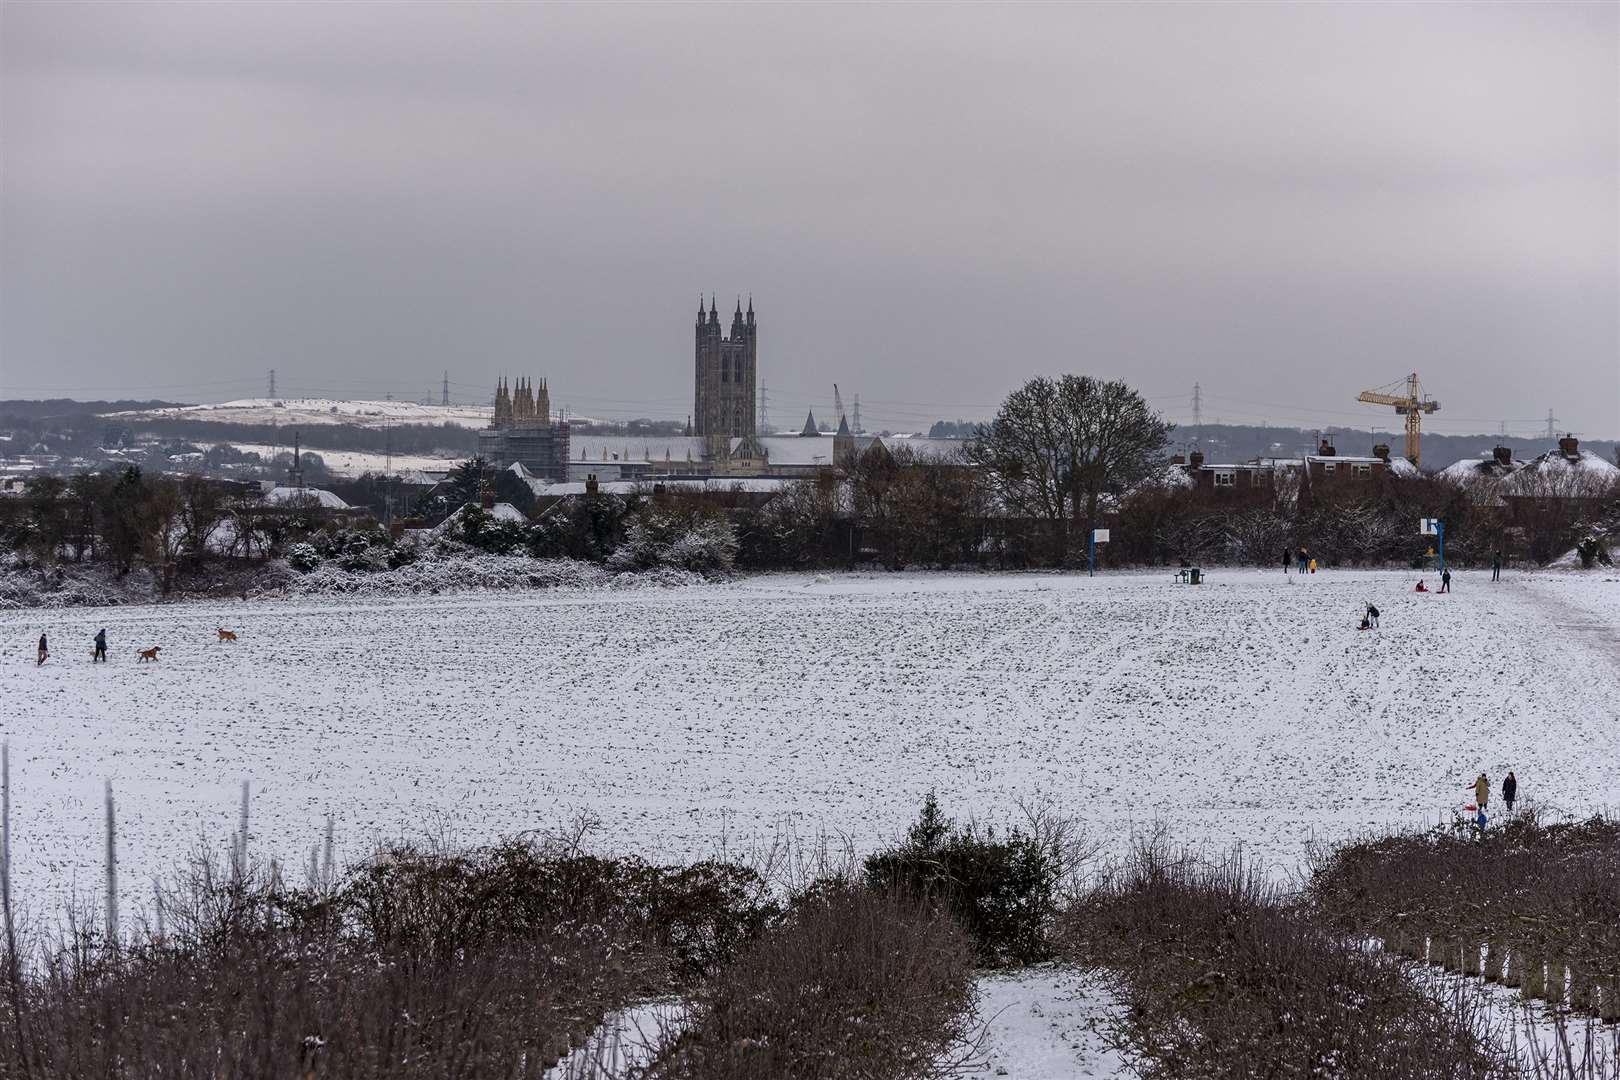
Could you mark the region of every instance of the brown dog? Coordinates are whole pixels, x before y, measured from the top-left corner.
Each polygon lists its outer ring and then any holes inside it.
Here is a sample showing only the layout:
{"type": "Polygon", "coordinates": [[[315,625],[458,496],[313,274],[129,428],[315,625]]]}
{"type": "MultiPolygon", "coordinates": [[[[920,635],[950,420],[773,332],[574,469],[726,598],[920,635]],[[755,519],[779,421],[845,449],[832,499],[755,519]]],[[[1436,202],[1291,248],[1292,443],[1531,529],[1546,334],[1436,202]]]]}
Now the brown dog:
{"type": "Polygon", "coordinates": [[[160,646],[155,646],[146,650],[142,650],[138,652],[138,662],[155,661],[159,659],[160,646]]]}
{"type": "Polygon", "coordinates": [[[221,628],[217,628],[218,638],[220,642],[228,641],[233,642],[237,641],[237,633],[221,628]]]}

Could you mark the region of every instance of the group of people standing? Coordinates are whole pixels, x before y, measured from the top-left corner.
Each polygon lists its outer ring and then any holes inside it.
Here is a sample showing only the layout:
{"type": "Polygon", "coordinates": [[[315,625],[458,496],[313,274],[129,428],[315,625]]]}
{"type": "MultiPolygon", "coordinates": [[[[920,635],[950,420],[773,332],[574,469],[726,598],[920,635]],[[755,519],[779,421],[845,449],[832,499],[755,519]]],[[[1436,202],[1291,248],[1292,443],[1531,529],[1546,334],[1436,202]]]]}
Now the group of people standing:
{"type": "Polygon", "coordinates": [[[1292,552],[1284,548],[1282,555],[1282,567],[1286,575],[1292,562],[1297,561],[1297,569],[1300,574],[1315,573],[1317,569],[1316,559],[1310,557],[1306,547],[1302,545],[1297,550],[1292,552]]]}
{"type": "MultiPolygon", "coordinates": [[[[1487,821],[1486,813],[1491,791],[1491,783],[1486,773],[1482,771],[1472,785],[1475,801],[1476,818],[1475,823],[1482,831],[1487,821]]],[[[1501,794],[1508,813],[1512,812],[1517,793],[1517,783],[1515,774],[1511,769],[1501,783],[1501,794]]]]}

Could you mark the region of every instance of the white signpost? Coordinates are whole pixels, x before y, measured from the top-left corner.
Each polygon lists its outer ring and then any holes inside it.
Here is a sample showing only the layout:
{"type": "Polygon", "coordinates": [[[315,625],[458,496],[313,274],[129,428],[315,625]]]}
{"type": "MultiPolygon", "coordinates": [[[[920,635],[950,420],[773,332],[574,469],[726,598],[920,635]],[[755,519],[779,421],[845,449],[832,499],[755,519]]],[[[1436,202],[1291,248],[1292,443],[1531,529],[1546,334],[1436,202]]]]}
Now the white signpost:
{"type": "Polygon", "coordinates": [[[1105,528],[1094,528],[1091,532],[1089,540],[1089,555],[1088,576],[1094,576],[1096,547],[1097,543],[1107,543],[1110,538],[1110,531],[1105,528]]]}

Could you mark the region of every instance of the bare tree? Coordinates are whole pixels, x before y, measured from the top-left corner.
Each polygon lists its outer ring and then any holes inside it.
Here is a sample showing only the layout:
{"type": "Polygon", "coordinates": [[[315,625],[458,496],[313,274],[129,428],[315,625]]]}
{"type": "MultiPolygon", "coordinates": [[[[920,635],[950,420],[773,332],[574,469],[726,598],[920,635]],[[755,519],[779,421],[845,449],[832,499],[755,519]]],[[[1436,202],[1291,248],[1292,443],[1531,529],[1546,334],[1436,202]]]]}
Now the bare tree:
{"type": "Polygon", "coordinates": [[[1171,424],[1152,410],[1141,395],[1124,383],[1065,374],[1059,381],[1039,376],[1006,397],[995,418],[966,449],[971,460],[991,474],[998,493],[1009,511],[1049,522],[1060,558],[1068,555],[1070,518],[1080,518],[1088,529],[1097,524],[1099,502],[1105,493],[1120,493],[1161,466],[1171,424]]]}

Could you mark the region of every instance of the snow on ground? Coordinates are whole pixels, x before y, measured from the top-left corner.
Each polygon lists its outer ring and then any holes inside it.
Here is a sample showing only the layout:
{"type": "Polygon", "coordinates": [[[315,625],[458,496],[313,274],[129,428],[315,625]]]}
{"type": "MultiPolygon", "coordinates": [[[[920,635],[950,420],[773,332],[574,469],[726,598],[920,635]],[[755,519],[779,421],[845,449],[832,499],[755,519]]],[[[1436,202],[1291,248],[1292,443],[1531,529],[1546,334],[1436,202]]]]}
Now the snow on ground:
{"type": "Polygon", "coordinates": [[[1137,1075],[1107,1043],[1102,1028],[1124,1008],[1096,974],[1048,965],[1013,973],[989,975],[978,980],[978,1014],[985,1031],[976,1060],[988,1076],[1009,1076],[1018,1080],[1124,1080],[1137,1075]]]}
{"type": "Polygon", "coordinates": [[[543,1080],[616,1080],[634,1069],[644,1066],[679,1033],[686,1021],[686,1009],[677,1002],[658,1001],[638,1005],[609,1015],[586,1039],[584,1043],[543,1074],[543,1080]]]}
{"type": "MultiPolygon", "coordinates": [[[[387,455],[379,453],[322,449],[312,449],[307,452],[317,455],[333,475],[356,478],[366,473],[389,475],[422,471],[433,472],[449,470],[468,457],[445,457],[433,455],[399,454],[387,455]]],[[[245,453],[257,453],[267,460],[279,453],[290,453],[291,445],[274,446],[262,444],[231,441],[227,443],[216,443],[211,445],[229,445],[245,453]]]]}
{"type": "Polygon", "coordinates": [[[600,818],[599,844],[656,858],[697,858],[790,834],[804,840],[830,833],[864,852],[902,831],[932,788],[950,813],[1008,821],[1017,798],[1042,794],[1080,814],[1115,852],[1152,828],[1215,852],[1237,843],[1281,874],[1297,868],[1308,841],[1429,822],[1464,802],[1473,776],[1516,769],[1523,797],[1581,813],[1620,806],[1620,675],[1606,651],[1613,635],[1567,629],[1574,622],[1620,628],[1620,605],[1601,576],[1455,574],[1453,595],[1412,594],[1413,574],[1325,572],[1312,577],[1219,569],[1206,587],[1175,586],[1168,575],[774,575],[709,586],[606,592],[473,593],[402,599],[318,598],[0,614],[0,729],[12,742],[16,892],[39,913],[71,889],[93,896],[100,880],[101,781],[111,777],[118,799],[124,881],[146,883],[204,837],[221,847],[234,828],[240,779],[253,781],[253,850],[298,867],[331,811],[345,857],[359,857],[375,839],[433,834],[464,843],[554,825],[578,811],[600,818]],[[113,662],[91,666],[90,638],[106,625],[113,662]],[[1366,599],[1382,608],[1382,630],[1355,631],[1366,599]],[[53,660],[36,668],[33,648],[42,629],[51,632],[53,660]],[[162,644],[161,662],[136,664],[135,650],[162,644]],[[237,645],[217,643],[218,626],[240,633],[237,645]]]}
{"type": "Polygon", "coordinates": [[[353,424],[380,429],[389,424],[402,423],[435,425],[448,423],[467,428],[482,428],[488,425],[493,413],[492,405],[431,405],[405,401],[348,400],[313,398],[247,398],[218,403],[180,406],[106,414],[110,418],[133,420],[160,419],[185,419],[214,422],[291,425],[353,424]]]}

